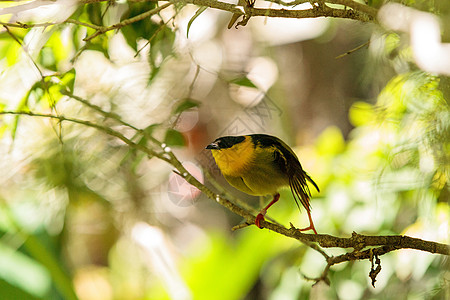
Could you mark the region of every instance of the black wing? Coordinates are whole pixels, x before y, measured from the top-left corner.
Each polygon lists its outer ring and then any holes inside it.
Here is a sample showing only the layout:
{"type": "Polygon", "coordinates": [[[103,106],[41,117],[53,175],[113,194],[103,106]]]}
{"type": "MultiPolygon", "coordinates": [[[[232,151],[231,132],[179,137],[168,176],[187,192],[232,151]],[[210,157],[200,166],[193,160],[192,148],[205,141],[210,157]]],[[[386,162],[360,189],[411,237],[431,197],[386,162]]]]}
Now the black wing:
{"type": "Polygon", "coordinates": [[[311,207],[310,202],[311,193],[306,181],[308,181],[319,191],[320,191],[317,185],[311,178],[303,169],[295,154],[291,153],[286,147],[276,147],[276,150],[274,152],[275,158],[275,162],[280,168],[289,178],[289,185],[295,201],[300,211],[299,201],[307,211],[311,211],[311,207]]]}

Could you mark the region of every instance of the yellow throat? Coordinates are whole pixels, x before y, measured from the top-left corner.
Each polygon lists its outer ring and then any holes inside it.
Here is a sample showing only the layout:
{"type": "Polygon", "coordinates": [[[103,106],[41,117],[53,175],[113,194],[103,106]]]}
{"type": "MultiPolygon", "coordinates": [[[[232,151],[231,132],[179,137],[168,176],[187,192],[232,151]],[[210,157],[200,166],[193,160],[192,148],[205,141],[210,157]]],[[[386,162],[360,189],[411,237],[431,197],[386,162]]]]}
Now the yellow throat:
{"type": "Polygon", "coordinates": [[[239,176],[246,171],[248,166],[249,166],[255,157],[255,151],[253,143],[251,141],[251,137],[246,136],[244,141],[231,147],[226,149],[214,150],[211,151],[214,158],[218,166],[224,175],[233,176],[239,176]]]}

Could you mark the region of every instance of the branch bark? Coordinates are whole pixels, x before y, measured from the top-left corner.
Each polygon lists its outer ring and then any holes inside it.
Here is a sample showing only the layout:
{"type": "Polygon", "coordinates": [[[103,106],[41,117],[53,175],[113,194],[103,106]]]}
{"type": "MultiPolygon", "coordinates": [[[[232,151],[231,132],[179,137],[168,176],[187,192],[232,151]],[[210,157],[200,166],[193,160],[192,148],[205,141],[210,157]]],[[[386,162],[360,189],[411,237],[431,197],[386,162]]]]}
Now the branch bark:
{"type": "MultiPolygon", "coordinates": [[[[272,9],[245,7],[245,14],[251,17],[255,17],[260,16],[264,17],[285,18],[306,18],[329,17],[351,19],[366,22],[372,22],[375,20],[377,13],[377,9],[348,0],[332,0],[326,2],[344,5],[344,8],[331,8],[325,4],[323,5],[316,6],[310,9],[302,10],[272,9]],[[347,9],[346,6],[353,9],[347,9]]],[[[205,6],[216,9],[227,11],[238,14],[243,14],[243,11],[236,5],[213,0],[180,0],[175,2],[181,2],[201,6],[205,6]]]]}

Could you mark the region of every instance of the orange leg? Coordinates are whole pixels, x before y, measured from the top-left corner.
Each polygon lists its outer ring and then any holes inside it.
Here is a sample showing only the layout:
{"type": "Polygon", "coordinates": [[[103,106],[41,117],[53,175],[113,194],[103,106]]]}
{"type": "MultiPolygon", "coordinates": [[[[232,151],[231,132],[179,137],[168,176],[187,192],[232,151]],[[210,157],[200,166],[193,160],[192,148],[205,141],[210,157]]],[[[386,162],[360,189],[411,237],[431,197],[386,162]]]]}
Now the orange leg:
{"type": "Polygon", "coordinates": [[[316,235],[317,233],[317,232],[314,226],[311,215],[310,211],[308,209],[306,210],[307,212],[310,223],[310,226],[302,229],[299,229],[299,231],[313,230],[316,235]]]}
{"type": "Polygon", "coordinates": [[[279,200],[280,196],[280,195],[278,192],[275,196],[274,194],[273,200],[263,209],[260,212],[256,217],[255,221],[255,225],[259,228],[261,228],[260,223],[261,220],[264,220],[264,217],[268,209],[275,203],[279,200]]]}

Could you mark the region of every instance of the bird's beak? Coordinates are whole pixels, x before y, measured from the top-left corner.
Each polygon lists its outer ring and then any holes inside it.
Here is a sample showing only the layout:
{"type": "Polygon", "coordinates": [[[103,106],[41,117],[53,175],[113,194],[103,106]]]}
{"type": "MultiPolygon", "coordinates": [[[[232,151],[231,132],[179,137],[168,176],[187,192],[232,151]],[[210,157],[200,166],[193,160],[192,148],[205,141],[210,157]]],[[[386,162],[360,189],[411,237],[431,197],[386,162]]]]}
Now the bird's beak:
{"type": "Polygon", "coordinates": [[[218,150],[219,148],[218,144],[216,143],[218,142],[214,142],[210,144],[205,148],[207,149],[218,150]]]}

